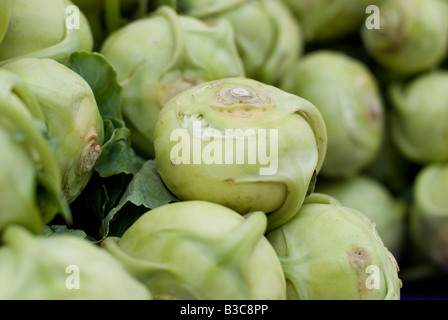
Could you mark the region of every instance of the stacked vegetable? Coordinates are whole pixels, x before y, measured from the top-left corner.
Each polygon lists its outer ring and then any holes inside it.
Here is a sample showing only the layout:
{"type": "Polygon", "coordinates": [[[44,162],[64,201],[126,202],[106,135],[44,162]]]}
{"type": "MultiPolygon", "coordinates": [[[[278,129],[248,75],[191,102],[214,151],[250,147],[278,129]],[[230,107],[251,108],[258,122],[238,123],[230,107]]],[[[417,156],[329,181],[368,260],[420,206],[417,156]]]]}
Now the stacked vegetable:
{"type": "Polygon", "coordinates": [[[418,280],[446,279],[448,268],[448,130],[447,61],[448,47],[448,2],[440,0],[331,1],[327,0],[104,0],[0,0],[0,142],[3,152],[0,158],[0,278],[2,299],[191,299],[240,300],[400,299],[405,286],[418,280]]]}

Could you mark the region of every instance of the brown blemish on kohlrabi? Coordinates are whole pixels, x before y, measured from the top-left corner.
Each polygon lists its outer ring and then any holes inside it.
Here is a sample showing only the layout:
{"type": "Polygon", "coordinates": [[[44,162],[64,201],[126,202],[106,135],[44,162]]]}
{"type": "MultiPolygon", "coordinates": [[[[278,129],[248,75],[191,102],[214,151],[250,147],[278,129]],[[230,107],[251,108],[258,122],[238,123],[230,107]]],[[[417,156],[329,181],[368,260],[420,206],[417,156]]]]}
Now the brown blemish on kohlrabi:
{"type": "Polygon", "coordinates": [[[271,106],[269,104],[270,100],[268,96],[261,96],[257,93],[247,88],[239,87],[234,88],[224,88],[215,92],[213,99],[218,104],[210,106],[215,110],[220,112],[224,112],[230,116],[236,118],[247,118],[260,116],[262,114],[271,106]]]}
{"type": "Polygon", "coordinates": [[[365,101],[363,102],[365,106],[366,114],[369,126],[375,129],[380,130],[383,128],[384,122],[384,114],[383,110],[382,103],[376,96],[372,95],[369,95],[365,96],[365,101]]]}
{"type": "MultiPolygon", "coordinates": [[[[227,114],[234,118],[246,118],[257,117],[266,111],[263,109],[247,108],[241,109],[243,108],[236,108],[234,109],[228,109],[227,114]]],[[[220,110],[218,111],[222,111],[224,110],[220,110]]]]}
{"type": "Polygon", "coordinates": [[[405,17],[406,13],[402,12],[398,15],[390,12],[386,12],[382,18],[382,23],[385,27],[378,29],[375,33],[376,37],[375,39],[377,43],[381,44],[380,50],[385,54],[391,55],[401,50],[408,38],[405,28],[405,17]]]}
{"type": "Polygon", "coordinates": [[[366,273],[365,271],[367,267],[371,264],[371,255],[369,251],[365,249],[360,247],[356,247],[348,252],[348,260],[350,265],[352,269],[355,273],[357,277],[357,291],[360,296],[367,288],[365,284],[366,273]]]}
{"type": "Polygon", "coordinates": [[[101,146],[97,144],[98,135],[96,129],[93,127],[89,129],[89,130],[86,136],[86,144],[84,148],[80,157],[76,173],[81,176],[91,171],[97,162],[101,154],[102,150],[101,146]]]}
{"type": "Polygon", "coordinates": [[[63,192],[66,200],[69,202],[73,201],[77,195],[73,195],[72,184],[73,175],[75,174],[79,177],[91,173],[101,154],[102,150],[101,146],[97,144],[98,134],[95,128],[91,127],[85,136],[85,145],[76,163],[67,170],[66,171],[63,176],[62,185],[63,192]]]}

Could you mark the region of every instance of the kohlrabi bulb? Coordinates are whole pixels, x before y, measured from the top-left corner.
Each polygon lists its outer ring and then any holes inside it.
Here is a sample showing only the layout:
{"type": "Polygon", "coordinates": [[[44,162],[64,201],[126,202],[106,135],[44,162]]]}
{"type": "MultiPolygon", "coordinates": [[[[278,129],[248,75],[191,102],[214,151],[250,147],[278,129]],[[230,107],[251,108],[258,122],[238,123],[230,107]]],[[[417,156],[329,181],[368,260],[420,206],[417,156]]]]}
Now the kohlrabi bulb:
{"type": "Polygon", "coordinates": [[[358,173],[369,165],[377,155],[380,149],[385,127],[385,113],[381,93],[375,77],[365,64],[358,60],[337,51],[325,50],[317,50],[309,53],[301,59],[297,63],[284,78],[280,86],[283,90],[299,96],[313,103],[321,113],[325,121],[328,135],[328,149],[321,172],[323,176],[338,178],[351,176],[358,173]]]}
{"type": "Polygon", "coordinates": [[[3,68],[13,72],[21,78],[36,98],[42,109],[51,139],[53,148],[59,163],[62,179],[62,185],[67,201],[72,202],[81,192],[87,184],[93,172],[93,168],[99,158],[104,137],[103,120],[101,116],[92,90],[87,82],[78,74],[64,65],[51,59],[25,58],[13,61],[3,66],[3,68]]]}
{"type": "MultiPolygon", "coordinates": [[[[9,1],[9,22],[3,39],[0,43],[0,65],[8,62],[17,58],[31,57],[42,58],[51,58],[63,63],[67,62],[71,53],[78,51],[91,51],[93,47],[93,38],[89,23],[82,12],[74,7],[72,2],[68,0],[13,0],[15,1],[2,0],[0,7],[9,1]]],[[[0,19],[0,40],[2,36],[2,24],[6,24],[8,17],[5,19],[0,19]]],[[[2,12],[0,16],[6,13],[2,12]]]]}
{"type": "Polygon", "coordinates": [[[400,76],[409,76],[436,67],[448,56],[448,22],[446,18],[448,13],[448,4],[438,0],[388,0],[386,1],[378,1],[379,23],[379,28],[369,29],[363,26],[360,32],[362,42],[366,50],[377,62],[388,70],[400,76]]]}
{"type": "Polygon", "coordinates": [[[314,193],[306,199],[304,204],[292,219],[275,230],[268,232],[266,236],[278,254],[285,274],[287,285],[288,299],[293,300],[400,300],[401,281],[398,276],[398,265],[394,257],[384,245],[375,228],[375,224],[362,213],[354,209],[344,206],[335,199],[325,194],[314,193]]]}
{"type": "Polygon", "coordinates": [[[281,0],[229,0],[225,1],[219,0],[180,0],[178,1],[168,1],[176,4],[178,11],[196,17],[209,23],[215,23],[220,20],[229,21],[235,31],[235,40],[248,77],[275,86],[287,72],[297,58],[302,54],[304,47],[304,38],[300,24],[289,9],[281,0]]]}
{"type": "Polygon", "coordinates": [[[150,291],[139,281],[127,272],[120,262],[103,249],[85,239],[79,238],[73,235],[33,235],[25,229],[16,225],[7,227],[2,237],[2,245],[0,249],[0,299],[5,300],[147,300],[152,298],[150,291]]]}
{"type": "Polygon", "coordinates": [[[123,89],[122,93],[123,103],[123,114],[131,133],[131,137],[133,145],[140,155],[149,158],[154,158],[154,147],[153,142],[154,128],[159,112],[168,101],[178,93],[197,84],[226,77],[244,76],[245,72],[234,41],[234,33],[231,25],[226,21],[222,21],[209,25],[190,16],[181,16],[169,7],[160,7],[157,11],[146,17],[130,23],[108,37],[103,44],[101,52],[107,59],[117,72],[117,79],[123,89]]]}
{"type": "Polygon", "coordinates": [[[423,256],[427,258],[436,266],[445,272],[448,271],[448,198],[446,192],[448,185],[448,166],[446,163],[440,164],[433,163],[423,167],[416,177],[413,187],[413,199],[410,214],[410,233],[413,243],[423,256]]]}
{"type": "Polygon", "coordinates": [[[376,229],[384,244],[397,260],[402,255],[405,243],[405,233],[407,214],[407,207],[404,201],[393,196],[386,186],[375,179],[367,175],[360,174],[346,179],[327,179],[318,181],[315,191],[326,194],[333,197],[343,205],[358,210],[367,216],[375,224],[376,229]]]}
{"type": "Polygon", "coordinates": [[[267,220],[264,212],[253,212],[243,217],[238,213],[221,205],[202,201],[185,201],[165,205],[144,213],[124,233],[120,238],[109,237],[102,242],[102,246],[123,263],[129,272],[146,284],[155,299],[208,300],[278,300],[286,298],[286,289],[283,271],[275,251],[264,236],[267,220]]]}
{"type": "Polygon", "coordinates": [[[324,120],[316,107],[308,101],[274,87],[252,79],[238,77],[216,80],[199,85],[184,91],[168,102],[159,114],[154,135],[156,159],[161,177],[169,189],[182,200],[204,200],[221,204],[243,214],[253,211],[264,211],[268,216],[268,230],[278,226],[290,219],[300,207],[306,195],[313,189],[316,176],[320,169],[325,157],[327,138],[324,120]]]}
{"type": "Polygon", "coordinates": [[[424,164],[435,162],[444,162],[448,161],[448,126],[446,125],[448,117],[448,91],[445,89],[448,84],[448,71],[440,69],[420,75],[405,83],[394,83],[390,85],[391,115],[391,136],[394,143],[397,148],[406,159],[415,163],[424,164]]]}
{"type": "Polygon", "coordinates": [[[49,223],[57,214],[61,214],[66,222],[71,222],[71,213],[67,203],[64,198],[61,183],[61,176],[57,160],[47,138],[47,130],[44,115],[37,101],[32,92],[18,76],[4,69],[0,69],[0,143],[2,151],[0,158],[0,233],[10,224],[22,225],[34,233],[41,233],[44,224],[49,223]]]}

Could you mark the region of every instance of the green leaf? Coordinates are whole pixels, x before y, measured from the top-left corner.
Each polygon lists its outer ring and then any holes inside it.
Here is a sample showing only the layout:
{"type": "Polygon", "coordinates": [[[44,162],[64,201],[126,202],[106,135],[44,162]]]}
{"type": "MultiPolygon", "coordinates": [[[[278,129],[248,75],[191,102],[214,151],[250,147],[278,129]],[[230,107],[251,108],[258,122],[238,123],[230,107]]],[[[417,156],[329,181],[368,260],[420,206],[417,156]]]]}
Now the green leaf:
{"type": "Polygon", "coordinates": [[[105,141],[102,146],[102,153],[95,167],[95,171],[89,183],[80,195],[71,206],[74,217],[74,226],[85,231],[90,236],[96,239],[103,239],[111,234],[116,235],[122,234],[140,215],[149,210],[168,203],[177,200],[165,186],[158,173],[155,160],[147,161],[137,155],[131,145],[130,130],[126,127],[121,110],[121,87],[116,80],[116,73],[109,63],[101,54],[93,53],[77,52],[72,55],[70,61],[70,68],[83,77],[91,87],[96,99],[99,110],[104,122],[105,141]]]}
{"type": "Polygon", "coordinates": [[[105,57],[98,53],[77,52],[71,55],[70,64],[70,68],[83,77],[90,86],[95,96],[100,113],[104,121],[105,136],[102,148],[102,153],[95,168],[101,177],[109,177],[115,174],[125,173],[128,174],[135,174],[143,164],[144,160],[137,155],[131,145],[130,131],[125,125],[122,114],[121,105],[121,94],[122,88],[118,83],[116,77],[116,72],[108,62],[105,57]]]}
{"type": "Polygon", "coordinates": [[[85,230],[88,235],[96,239],[100,239],[100,229],[103,221],[111,209],[112,210],[120,200],[128,185],[132,178],[132,175],[124,174],[119,174],[106,178],[101,178],[96,171],[89,183],[78,198],[71,204],[73,214],[74,228],[82,229],[85,230]]]}
{"type": "Polygon", "coordinates": [[[125,230],[142,214],[150,210],[158,207],[178,200],[166,187],[160,177],[155,160],[148,160],[130,182],[123,196],[116,207],[110,211],[103,221],[100,233],[102,237],[108,236],[113,230],[113,235],[118,236],[125,230]]]}
{"type": "Polygon", "coordinates": [[[114,130],[110,139],[102,146],[102,157],[101,155],[95,168],[101,177],[109,177],[117,173],[136,174],[143,164],[144,160],[136,155],[130,144],[130,131],[126,128],[122,127],[114,130]]]}
{"type": "Polygon", "coordinates": [[[49,226],[44,226],[44,235],[47,236],[58,235],[62,234],[66,235],[70,235],[78,237],[82,239],[86,239],[87,238],[87,234],[82,230],[76,229],[70,229],[65,225],[47,225],[49,226]]]}
{"type": "Polygon", "coordinates": [[[91,88],[94,94],[102,117],[106,120],[110,120],[113,124],[114,128],[124,126],[121,109],[121,93],[122,89],[116,79],[116,73],[112,67],[104,57],[100,53],[77,52],[72,54],[70,60],[70,68],[84,78],[91,88]]]}

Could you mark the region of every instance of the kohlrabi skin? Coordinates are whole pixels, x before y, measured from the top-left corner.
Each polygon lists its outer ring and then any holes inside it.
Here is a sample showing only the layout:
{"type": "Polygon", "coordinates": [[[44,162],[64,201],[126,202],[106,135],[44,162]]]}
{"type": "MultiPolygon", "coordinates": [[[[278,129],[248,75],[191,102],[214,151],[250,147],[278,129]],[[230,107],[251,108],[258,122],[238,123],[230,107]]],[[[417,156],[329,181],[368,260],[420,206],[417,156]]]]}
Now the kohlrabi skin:
{"type": "Polygon", "coordinates": [[[402,200],[394,197],[387,188],[387,187],[375,179],[363,174],[344,179],[322,179],[317,182],[315,191],[326,194],[335,198],[343,205],[357,210],[366,215],[375,224],[376,229],[384,244],[397,260],[402,256],[404,245],[405,228],[407,219],[407,208],[406,203],[402,200]]]}
{"type": "Polygon", "coordinates": [[[232,27],[227,21],[221,21],[210,26],[193,17],[179,15],[171,8],[162,6],[155,12],[145,18],[139,19],[125,26],[106,39],[101,51],[115,69],[117,73],[117,78],[123,89],[122,93],[123,101],[123,114],[131,131],[131,136],[133,145],[140,155],[146,158],[154,158],[154,146],[153,139],[155,123],[159,112],[169,99],[178,93],[197,84],[226,77],[244,76],[245,72],[234,42],[234,35],[232,27]]]}
{"type": "Polygon", "coordinates": [[[254,211],[264,211],[268,216],[268,229],[275,228],[290,219],[300,207],[305,197],[314,186],[315,179],[325,158],[327,138],[324,120],[315,106],[308,101],[274,87],[251,79],[238,77],[217,80],[193,87],[179,94],[168,102],[160,113],[156,124],[154,137],[156,158],[160,174],[167,187],[178,197],[183,200],[203,200],[222,204],[242,214],[254,211]]]}
{"type": "Polygon", "coordinates": [[[145,213],[119,238],[108,237],[102,242],[102,246],[123,263],[129,272],[145,283],[155,299],[208,300],[281,300],[286,298],[285,280],[281,266],[275,251],[264,236],[267,223],[265,214],[261,212],[253,212],[243,217],[235,211],[214,203],[199,201],[183,201],[162,206],[145,213]]]}
{"type": "Polygon", "coordinates": [[[0,164],[2,169],[0,175],[0,230],[10,223],[17,223],[25,226],[34,232],[38,232],[43,225],[43,223],[37,203],[36,194],[36,170],[31,157],[24,146],[19,141],[15,141],[13,133],[0,126],[0,144],[3,152],[0,158],[0,164]]]}
{"type": "Polygon", "coordinates": [[[2,41],[6,33],[9,25],[11,6],[10,0],[5,0],[7,1],[0,1],[0,45],[2,41]]]}
{"type": "Polygon", "coordinates": [[[309,53],[297,62],[296,66],[285,76],[279,88],[308,100],[316,106],[324,118],[328,135],[328,148],[325,160],[321,172],[323,176],[338,178],[351,176],[358,173],[373,161],[379,151],[384,133],[385,121],[383,101],[376,79],[364,63],[356,59],[336,51],[324,50],[317,50],[309,53]]]}
{"type": "Polygon", "coordinates": [[[48,128],[48,133],[52,140],[52,145],[58,161],[61,172],[63,190],[68,202],[72,202],[81,192],[87,184],[93,172],[93,168],[99,158],[104,137],[103,120],[101,116],[93,93],[87,82],[79,75],[64,65],[51,59],[25,58],[13,61],[3,66],[3,68],[13,72],[21,78],[36,98],[42,108],[48,128]]]}
{"type": "Polygon", "coordinates": [[[71,213],[62,191],[60,171],[54,154],[46,137],[47,133],[44,120],[44,115],[32,92],[18,76],[4,69],[0,69],[0,143],[2,151],[0,158],[0,234],[8,224],[18,224],[23,226],[35,233],[41,233],[44,224],[49,223],[57,214],[61,214],[67,223],[71,223],[71,213]]]}
{"type": "Polygon", "coordinates": [[[361,28],[360,33],[363,44],[367,52],[378,62],[387,69],[401,76],[409,76],[435,67],[445,59],[448,53],[448,22],[446,18],[448,13],[448,4],[439,0],[387,0],[389,1],[378,1],[380,28],[374,29],[361,28]]]}
{"type": "Polygon", "coordinates": [[[132,21],[143,17],[150,9],[154,1],[144,0],[70,0],[77,6],[78,6],[88,21],[91,29],[94,41],[93,51],[98,51],[100,48],[105,38],[113,32],[132,21]]]}
{"type": "Polygon", "coordinates": [[[448,84],[448,71],[440,69],[422,74],[405,83],[395,83],[390,86],[390,95],[392,109],[391,126],[391,133],[392,139],[398,149],[406,159],[416,163],[423,164],[435,162],[444,162],[448,161],[448,128],[446,120],[448,117],[448,92],[446,88],[448,84]]]}
{"type": "Polygon", "coordinates": [[[398,265],[392,254],[387,250],[375,229],[375,225],[363,214],[356,210],[342,205],[335,199],[324,194],[314,193],[305,200],[304,204],[293,219],[276,229],[267,233],[266,237],[273,246],[278,255],[286,277],[288,300],[400,300],[401,281],[398,276],[398,265]]]}
{"type": "MultiPolygon", "coordinates": [[[[8,62],[13,59],[26,57],[47,58],[51,58],[63,63],[67,62],[71,53],[78,51],[91,51],[93,46],[93,38],[89,24],[83,13],[79,11],[74,12],[72,17],[67,12],[73,12],[67,9],[74,4],[68,0],[16,0],[10,1],[9,16],[9,24],[3,39],[0,43],[0,65],[8,62]]],[[[0,39],[1,37],[1,24],[5,22],[0,19],[0,39]]]]}
{"type": "Polygon", "coordinates": [[[364,22],[367,16],[366,9],[374,1],[368,0],[358,0],[354,1],[350,0],[282,0],[295,15],[301,24],[307,42],[311,43],[331,41],[339,39],[356,33],[364,22]]]}
{"type": "Polygon", "coordinates": [[[410,213],[410,232],[413,243],[432,263],[445,272],[448,271],[448,198],[445,191],[448,190],[448,164],[433,164],[425,165],[418,174],[413,187],[413,201],[410,213]]]}
{"type": "Polygon", "coordinates": [[[228,20],[235,31],[235,39],[247,76],[271,85],[276,85],[298,57],[302,54],[304,46],[304,38],[301,26],[287,6],[280,0],[232,0],[228,1],[216,0],[180,0],[171,2],[176,2],[179,11],[201,19],[209,23],[215,23],[219,20],[228,20]]]}
{"type": "Polygon", "coordinates": [[[103,249],[87,240],[71,235],[34,235],[22,227],[16,225],[12,225],[7,228],[2,236],[2,245],[0,249],[0,281],[2,285],[0,289],[0,299],[5,300],[142,300],[152,299],[148,289],[128,272],[116,259],[103,249]]]}

